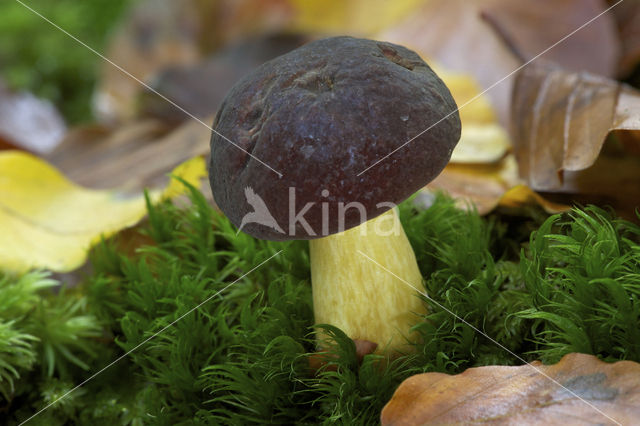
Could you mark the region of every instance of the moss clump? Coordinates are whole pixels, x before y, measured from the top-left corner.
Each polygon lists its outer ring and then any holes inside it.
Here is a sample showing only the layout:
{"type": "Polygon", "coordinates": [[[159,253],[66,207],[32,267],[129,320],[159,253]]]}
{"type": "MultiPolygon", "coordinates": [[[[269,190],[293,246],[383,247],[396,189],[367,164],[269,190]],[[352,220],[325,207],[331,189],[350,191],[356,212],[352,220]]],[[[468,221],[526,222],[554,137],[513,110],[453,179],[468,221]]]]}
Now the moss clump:
{"type": "Polygon", "coordinates": [[[625,221],[613,218],[611,214],[594,207],[589,207],[585,211],[575,210],[565,217],[553,216],[546,221],[540,229],[532,234],[529,249],[523,252],[520,265],[531,307],[518,313],[519,317],[533,320],[531,327],[532,338],[536,345],[534,353],[545,361],[556,362],[565,354],[571,352],[593,353],[609,361],[624,359],[640,361],[640,237],[640,227],[625,221]]]}
{"type": "Polygon", "coordinates": [[[33,419],[34,424],[312,424],[319,423],[370,424],[378,421],[380,411],[400,382],[409,376],[424,371],[459,372],[468,367],[493,363],[515,364],[539,358],[552,362],[569,351],[591,352],[607,360],[628,359],[640,361],[637,333],[639,325],[640,228],[593,207],[549,218],[524,245],[520,254],[508,248],[521,242],[503,243],[504,235],[513,235],[514,227],[496,218],[490,220],[456,209],[452,200],[441,196],[429,210],[417,211],[407,202],[399,211],[425,278],[429,315],[416,319],[415,329],[424,337],[414,353],[382,364],[379,355],[368,355],[359,364],[353,343],[337,328],[324,326],[322,334],[331,336],[327,367],[316,373],[309,368],[309,354],[315,351],[307,243],[303,242],[276,243],[259,241],[240,233],[192,188],[190,204],[149,206],[149,220],[140,230],[150,242],[132,255],[122,254],[117,239],[100,244],[92,253],[93,272],[78,286],[53,293],[50,288],[57,284],[41,272],[19,277],[4,276],[0,282],[0,381],[3,417],[11,424],[27,418],[50,403],[56,403],[33,419]],[[470,325],[486,333],[514,354],[508,352],[474,330],[470,325]],[[57,399],[99,371],[95,377],[63,399],[57,399]],[[257,265],[275,255],[263,267],[253,270],[257,265]],[[99,372],[121,356],[118,362],[99,372]]]}

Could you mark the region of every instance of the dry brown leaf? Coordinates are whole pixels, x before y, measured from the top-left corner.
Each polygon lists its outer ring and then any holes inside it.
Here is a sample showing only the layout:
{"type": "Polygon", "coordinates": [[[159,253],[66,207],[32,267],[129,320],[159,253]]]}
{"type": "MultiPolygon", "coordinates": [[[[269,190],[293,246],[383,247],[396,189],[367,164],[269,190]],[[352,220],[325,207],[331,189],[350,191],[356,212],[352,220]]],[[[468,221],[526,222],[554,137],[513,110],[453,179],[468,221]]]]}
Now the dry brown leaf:
{"type": "MultiPolygon", "coordinates": [[[[612,11],[617,23],[621,42],[621,51],[618,76],[628,76],[640,62],[640,2],[636,0],[631,1],[624,1],[618,5],[612,11]]],[[[609,2],[613,5],[615,1],[611,0],[609,2]]]]}
{"type": "MultiPolygon", "coordinates": [[[[290,20],[291,11],[287,0],[218,0],[211,2],[196,0],[146,0],[136,5],[111,40],[105,56],[137,78],[147,83],[161,70],[170,66],[195,64],[205,56],[226,43],[253,35],[278,31],[290,20]]],[[[94,97],[94,110],[100,122],[111,123],[119,122],[136,116],[136,96],[143,90],[140,84],[109,63],[105,63],[102,68],[102,76],[94,97]]]]}
{"type": "Polygon", "coordinates": [[[382,412],[381,421],[383,425],[465,424],[478,423],[495,425],[518,424],[594,424],[616,424],[637,424],[640,419],[640,364],[629,361],[621,361],[611,364],[603,362],[591,355],[573,353],[565,356],[555,365],[543,365],[537,361],[532,364],[536,369],[528,365],[515,367],[505,366],[491,366],[467,369],[464,373],[453,376],[441,373],[429,373],[413,376],[402,383],[382,412]],[[567,389],[583,399],[575,398],[567,389]],[[563,388],[549,379],[555,379],[563,388]],[[544,376],[537,369],[549,377],[544,376]]]}
{"type": "MultiPolygon", "coordinates": [[[[288,52],[303,44],[305,40],[303,37],[291,35],[271,35],[250,38],[224,48],[210,58],[196,64],[187,66],[175,66],[164,69],[153,79],[152,87],[176,103],[196,117],[203,119],[214,114],[229,90],[237,80],[261,64],[275,57],[288,52]]],[[[142,115],[156,117],[173,122],[186,120],[188,116],[162,98],[148,91],[143,91],[140,106],[142,115]]]]}
{"type": "MultiPolygon", "coordinates": [[[[528,61],[605,10],[605,6],[601,0],[522,0],[514,1],[494,0],[487,5],[482,12],[482,16],[502,38],[505,43],[522,62],[528,61]]],[[[543,60],[554,62],[571,71],[586,71],[611,77],[616,75],[620,49],[620,43],[614,17],[606,13],[540,57],[543,60]]]]}
{"type": "Polygon", "coordinates": [[[95,189],[119,187],[135,193],[147,187],[160,187],[168,181],[167,172],[184,161],[195,156],[208,154],[209,148],[210,130],[195,120],[187,121],[173,131],[157,120],[144,120],[119,127],[116,131],[111,132],[103,128],[95,126],[76,129],[70,133],[62,144],[46,159],[63,172],[68,178],[81,185],[95,189]]]}
{"type": "Polygon", "coordinates": [[[563,183],[562,175],[565,170],[581,170],[591,166],[597,158],[608,134],[613,125],[619,88],[619,84],[606,78],[584,73],[569,73],[562,70],[539,66],[530,66],[521,71],[516,82],[513,104],[513,126],[514,142],[521,173],[530,183],[534,189],[545,190],[559,190],[563,183]]]}
{"type": "MultiPolygon", "coordinates": [[[[594,16],[604,10],[604,3],[593,0],[555,0],[514,2],[510,0],[430,0],[397,25],[380,33],[375,37],[414,48],[425,57],[434,59],[450,70],[463,72],[474,76],[483,88],[488,88],[520,66],[522,60],[513,54],[514,50],[527,58],[550,46],[585,22],[588,18],[578,23],[578,17],[594,16]],[[482,17],[491,17],[490,22],[482,17]],[[500,14],[494,12],[504,9],[500,14]]],[[[604,15],[572,36],[570,43],[564,42],[558,45],[548,54],[561,65],[590,64],[590,69],[614,70],[617,57],[613,54],[618,48],[610,15],[604,15]],[[603,41],[596,44],[588,44],[593,37],[603,41]]],[[[513,75],[494,87],[487,93],[497,111],[500,123],[508,125],[513,75]]]]}
{"type": "Polygon", "coordinates": [[[0,81],[0,148],[17,148],[40,154],[45,154],[53,150],[61,141],[66,130],[66,126],[62,117],[56,109],[50,102],[38,98],[27,92],[16,93],[7,90],[0,81]]]}
{"type": "Polygon", "coordinates": [[[533,190],[542,191],[593,195],[592,200],[604,201],[622,210],[632,211],[640,200],[640,140],[637,136],[640,129],[640,92],[611,80],[588,73],[569,73],[558,69],[541,66],[529,66],[519,74],[514,90],[513,109],[513,127],[514,146],[521,175],[533,190]],[[615,129],[634,131],[624,144],[613,140],[605,146],[608,134],[615,129]]]}
{"type": "Polygon", "coordinates": [[[480,215],[484,215],[494,210],[498,205],[512,208],[533,205],[539,205],[549,213],[555,213],[568,210],[570,207],[564,204],[551,202],[525,186],[518,176],[518,169],[514,156],[510,154],[497,163],[491,164],[449,164],[438,177],[429,184],[423,191],[444,191],[457,200],[458,205],[462,208],[475,207],[480,215]]]}
{"type": "Polygon", "coordinates": [[[514,158],[510,155],[499,162],[494,164],[449,164],[438,177],[425,187],[430,190],[439,190],[444,191],[457,200],[461,207],[465,207],[470,202],[474,204],[480,214],[487,214],[495,208],[504,193],[521,182],[518,177],[517,168],[514,158]]]}

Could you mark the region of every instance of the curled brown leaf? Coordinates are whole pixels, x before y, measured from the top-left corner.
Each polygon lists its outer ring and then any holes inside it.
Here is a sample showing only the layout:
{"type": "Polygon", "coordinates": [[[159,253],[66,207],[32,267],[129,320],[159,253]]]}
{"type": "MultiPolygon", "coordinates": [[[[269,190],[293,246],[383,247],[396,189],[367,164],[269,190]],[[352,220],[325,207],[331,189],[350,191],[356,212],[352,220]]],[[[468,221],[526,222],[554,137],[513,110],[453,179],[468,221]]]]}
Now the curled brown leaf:
{"type": "Polygon", "coordinates": [[[586,73],[571,73],[554,67],[538,65],[527,67],[518,75],[514,89],[512,125],[513,142],[521,177],[533,190],[584,195],[591,195],[591,201],[603,202],[631,212],[640,200],[640,137],[640,92],[630,87],[597,75],[586,73]],[[628,133],[611,135],[616,130],[628,133]]]}
{"type": "Polygon", "coordinates": [[[538,361],[522,366],[491,366],[471,368],[460,374],[453,376],[441,373],[429,373],[413,376],[402,383],[382,412],[381,421],[383,425],[395,425],[461,424],[478,423],[496,425],[519,424],[566,424],[569,418],[573,424],[635,424],[640,417],[640,364],[630,361],[621,361],[611,364],[603,362],[591,355],[573,353],[565,356],[555,365],[543,365],[538,361]]]}

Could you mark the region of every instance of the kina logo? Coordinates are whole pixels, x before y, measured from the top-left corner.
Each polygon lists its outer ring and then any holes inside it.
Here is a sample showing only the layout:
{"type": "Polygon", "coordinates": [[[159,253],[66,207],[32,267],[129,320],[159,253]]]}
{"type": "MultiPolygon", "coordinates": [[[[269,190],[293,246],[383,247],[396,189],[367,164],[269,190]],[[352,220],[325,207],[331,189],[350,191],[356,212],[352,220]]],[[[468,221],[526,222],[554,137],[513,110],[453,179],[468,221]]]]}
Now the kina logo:
{"type": "Polygon", "coordinates": [[[285,233],[276,221],[263,200],[251,187],[246,187],[244,191],[246,199],[248,204],[253,207],[254,211],[247,213],[242,219],[238,232],[240,232],[245,225],[253,223],[263,225],[283,234],[285,233]]]}

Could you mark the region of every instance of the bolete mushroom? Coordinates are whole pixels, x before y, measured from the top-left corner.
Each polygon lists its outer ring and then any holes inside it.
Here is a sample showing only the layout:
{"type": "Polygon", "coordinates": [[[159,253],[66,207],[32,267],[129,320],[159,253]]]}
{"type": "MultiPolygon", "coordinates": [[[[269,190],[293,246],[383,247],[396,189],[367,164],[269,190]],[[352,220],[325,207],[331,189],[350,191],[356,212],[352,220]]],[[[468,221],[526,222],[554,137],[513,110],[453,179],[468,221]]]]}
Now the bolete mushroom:
{"type": "Polygon", "coordinates": [[[456,105],[447,87],[415,52],[394,44],[350,37],[335,37],[312,42],[264,64],[236,84],[230,91],[218,112],[211,141],[210,180],[215,202],[234,224],[255,237],[270,240],[309,239],[315,322],[336,325],[353,339],[365,340],[379,344],[382,351],[402,350],[415,314],[423,312],[423,304],[415,289],[422,288],[422,280],[413,251],[392,207],[420,189],[438,175],[448,162],[460,135],[460,121],[456,105]]]}

